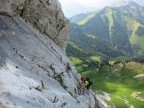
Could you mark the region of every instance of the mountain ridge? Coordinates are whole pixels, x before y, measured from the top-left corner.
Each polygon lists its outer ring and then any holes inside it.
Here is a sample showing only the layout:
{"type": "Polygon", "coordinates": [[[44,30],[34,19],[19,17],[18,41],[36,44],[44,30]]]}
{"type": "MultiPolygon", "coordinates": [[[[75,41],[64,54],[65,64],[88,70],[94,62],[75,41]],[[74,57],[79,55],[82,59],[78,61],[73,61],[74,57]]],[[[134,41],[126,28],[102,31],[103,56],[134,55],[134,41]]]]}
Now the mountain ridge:
{"type": "MultiPolygon", "coordinates": [[[[107,53],[103,53],[103,50],[111,52],[110,49],[111,48],[119,53],[117,56],[125,56],[129,58],[130,57],[140,57],[142,60],[143,56],[143,52],[144,50],[142,41],[144,35],[142,31],[144,26],[144,7],[141,6],[132,1],[130,1],[126,6],[118,7],[105,7],[104,9],[97,11],[93,12],[83,19],[84,20],[78,21],[75,20],[75,21],[70,18],[71,22],[77,24],[77,28],[79,28],[75,31],[74,32],[73,27],[71,27],[70,40],[70,42],[74,42],[75,45],[79,47],[86,52],[91,52],[85,49],[87,49],[87,48],[92,49],[92,52],[95,51],[95,54],[93,53],[95,56],[97,50],[97,53],[101,53],[106,56],[110,59],[114,58],[116,57],[107,55],[107,53]],[[95,46],[87,42],[88,38],[87,40],[83,42],[82,40],[88,35],[92,37],[91,40],[92,41],[97,37],[101,38],[104,42],[103,43],[107,43],[107,41],[110,45],[110,47],[106,49],[105,49],[108,46],[103,47],[105,46],[102,47],[102,42],[101,44],[98,44],[98,42],[95,43],[96,48],[95,46]],[[81,34],[81,38],[77,38],[75,41],[74,37],[78,37],[77,34],[77,32],[84,32],[81,34]],[[89,45],[84,48],[83,48],[81,44],[85,44],[89,45]],[[79,43],[77,42],[75,42],[79,40],[81,43],[79,43]],[[101,48],[101,50],[98,51],[97,48],[98,49],[101,48]],[[80,30],[80,31],[77,30],[81,29],[80,30]]],[[[112,55],[115,53],[109,53],[112,55]]],[[[76,18],[79,20],[81,19],[76,18]]],[[[70,25],[73,26],[73,24],[70,25]]]]}

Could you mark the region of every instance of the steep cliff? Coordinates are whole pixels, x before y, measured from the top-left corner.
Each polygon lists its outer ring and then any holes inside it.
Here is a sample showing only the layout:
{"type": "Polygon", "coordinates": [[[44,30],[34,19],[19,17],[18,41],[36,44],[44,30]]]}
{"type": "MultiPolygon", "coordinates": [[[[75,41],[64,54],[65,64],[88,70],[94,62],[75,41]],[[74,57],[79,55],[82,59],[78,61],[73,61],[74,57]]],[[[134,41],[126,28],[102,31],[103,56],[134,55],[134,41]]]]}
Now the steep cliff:
{"type": "Polygon", "coordinates": [[[84,93],[84,95],[81,95],[79,81],[80,83],[80,75],[76,71],[73,65],[67,57],[64,50],[68,42],[69,22],[64,16],[59,3],[57,0],[1,0],[0,3],[0,107],[3,108],[97,108],[97,103],[96,98],[93,92],[91,91],[84,93]]]}
{"type": "Polygon", "coordinates": [[[37,28],[43,33],[47,35],[59,45],[63,47],[66,47],[68,38],[68,35],[67,37],[69,30],[68,25],[69,23],[67,19],[65,18],[60,5],[58,1],[57,3],[57,0],[1,0],[0,3],[0,13],[6,15],[12,16],[19,15],[24,19],[32,24],[32,26],[36,27],[37,28]]]}

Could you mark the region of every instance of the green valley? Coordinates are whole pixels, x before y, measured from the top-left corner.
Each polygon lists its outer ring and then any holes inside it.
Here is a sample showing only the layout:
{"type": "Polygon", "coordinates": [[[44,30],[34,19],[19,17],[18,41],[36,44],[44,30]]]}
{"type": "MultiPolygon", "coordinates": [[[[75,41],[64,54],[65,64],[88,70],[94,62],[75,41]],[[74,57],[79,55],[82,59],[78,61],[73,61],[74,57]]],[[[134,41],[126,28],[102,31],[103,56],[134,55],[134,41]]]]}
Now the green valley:
{"type": "MultiPolygon", "coordinates": [[[[132,1],[130,1],[126,6],[118,7],[105,7],[104,9],[86,14],[83,15],[83,17],[79,17],[82,15],[77,15],[71,18],[70,17],[71,22],[70,41],[71,42],[76,46],[83,50],[84,53],[88,53],[88,55],[94,55],[98,53],[103,56],[103,55],[109,59],[121,56],[141,58],[144,56],[144,28],[144,7],[141,6],[132,1]]],[[[71,45],[71,44],[72,43],[68,44],[71,45]]],[[[69,54],[69,52],[66,53],[69,54]]]]}

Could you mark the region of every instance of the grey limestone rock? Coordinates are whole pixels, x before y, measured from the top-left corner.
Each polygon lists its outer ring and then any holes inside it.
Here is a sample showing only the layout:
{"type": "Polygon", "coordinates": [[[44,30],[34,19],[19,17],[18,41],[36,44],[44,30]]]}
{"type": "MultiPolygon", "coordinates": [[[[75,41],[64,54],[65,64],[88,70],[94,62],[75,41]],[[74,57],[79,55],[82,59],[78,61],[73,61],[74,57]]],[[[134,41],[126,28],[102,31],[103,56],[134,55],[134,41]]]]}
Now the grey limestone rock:
{"type": "Polygon", "coordinates": [[[68,40],[69,26],[69,22],[65,17],[62,11],[60,3],[56,0],[0,0],[0,12],[1,14],[5,14],[11,16],[20,15],[26,21],[31,23],[33,27],[35,27],[41,31],[41,32],[45,34],[53,40],[59,45],[64,48],[67,46],[68,40]]]}
{"type": "Polygon", "coordinates": [[[80,87],[80,75],[76,71],[74,66],[66,55],[64,49],[66,47],[68,39],[68,33],[69,29],[67,20],[64,16],[59,3],[57,0],[0,0],[0,108],[97,108],[97,102],[95,94],[91,90],[81,95],[79,85],[80,87]],[[69,64],[69,68],[67,68],[67,64],[69,64]]]}

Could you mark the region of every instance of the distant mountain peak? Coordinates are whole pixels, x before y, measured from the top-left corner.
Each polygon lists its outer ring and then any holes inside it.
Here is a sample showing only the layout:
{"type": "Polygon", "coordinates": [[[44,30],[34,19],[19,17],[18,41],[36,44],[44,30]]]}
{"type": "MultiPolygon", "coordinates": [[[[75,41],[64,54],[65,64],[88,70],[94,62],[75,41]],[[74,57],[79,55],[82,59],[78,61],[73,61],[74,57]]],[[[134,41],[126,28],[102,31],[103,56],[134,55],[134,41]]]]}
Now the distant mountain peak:
{"type": "Polygon", "coordinates": [[[116,2],[109,7],[117,7],[130,6],[134,6],[139,5],[137,3],[132,0],[123,0],[125,1],[117,2],[116,2]]]}
{"type": "Polygon", "coordinates": [[[132,0],[129,0],[128,3],[128,5],[132,6],[137,5],[139,5],[137,3],[132,0]]]}
{"type": "Polygon", "coordinates": [[[120,7],[125,6],[129,4],[129,1],[123,1],[119,2],[116,2],[109,7],[120,7]]]}

